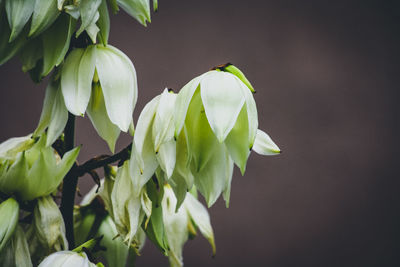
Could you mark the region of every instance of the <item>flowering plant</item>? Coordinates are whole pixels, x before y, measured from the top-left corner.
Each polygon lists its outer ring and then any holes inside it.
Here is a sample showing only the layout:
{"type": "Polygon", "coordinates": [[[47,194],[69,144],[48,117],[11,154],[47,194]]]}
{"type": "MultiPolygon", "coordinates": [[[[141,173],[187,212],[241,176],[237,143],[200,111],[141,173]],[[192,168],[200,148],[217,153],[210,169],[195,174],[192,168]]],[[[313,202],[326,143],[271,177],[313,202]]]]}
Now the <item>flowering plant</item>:
{"type": "MultiPolygon", "coordinates": [[[[109,11],[116,13],[122,9],[145,26],[150,20],[150,0],[0,0],[0,66],[15,56],[21,58],[23,71],[28,72],[34,82],[39,82],[48,77],[42,111],[37,127],[28,136],[11,138],[0,145],[0,259],[9,266],[124,266],[128,258],[131,264],[148,238],[169,260],[171,266],[183,266],[183,247],[188,238],[196,235],[198,229],[210,243],[214,255],[216,251],[213,231],[207,209],[198,199],[198,192],[203,196],[208,207],[212,206],[222,194],[228,207],[234,164],[244,176],[249,155],[252,150],[262,155],[275,155],[280,153],[279,148],[264,131],[258,129],[258,118],[253,86],[236,66],[229,64],[219,66],[191,80],[178,92],[166,89],[147,104],[141,112],[135,128],[132,116],[137,101],[138,89],[135,67],[127,55],[108,43],[110,24],[109,11]],[[84,116],[87,114],[98,134],[107,143],[112,154],[121,131],[132,135],[132,143],[122,150],[110,156],[95,157],[80,165],[76,160],[81,147],[74,147],[75,116],[84,116]],[[80,205],[74,206],[78,179],[88,173],[98,183],[83,199],[80,205]],[[101,180],[96,172],[99,167],[104,169],[105,177],[101,180]],[[56,195],[61,196],[60,204],[55,201],[56,195]]],[[[157,10],[158,2],[153,0],[153,10],[157,10]]]]}

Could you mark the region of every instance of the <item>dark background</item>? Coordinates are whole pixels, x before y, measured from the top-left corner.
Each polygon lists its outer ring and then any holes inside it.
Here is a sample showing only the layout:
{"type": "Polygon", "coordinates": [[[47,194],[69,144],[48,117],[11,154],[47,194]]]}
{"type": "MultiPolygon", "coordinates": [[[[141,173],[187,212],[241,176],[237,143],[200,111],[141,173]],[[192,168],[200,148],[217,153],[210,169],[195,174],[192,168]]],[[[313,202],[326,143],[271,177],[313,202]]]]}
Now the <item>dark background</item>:
{"type": "MultiPolygon", "coordinates": [[[[394,1],[217,1],[213,0],[189,1],[160,0],[158,13],[154,14],[152,23],[145,29],[121,11],[118,16],[112,16],[111,43],[126,53],[132,60],[137,70],[139,87],[139,100],[134,113],[135,122],[144,104],[168,86],[177,91],[192,78],[221,63],[232,62],[243,70],[258,92],[255,96],[258,107],[260,128],[269,133],[283,151],[283,155],[265,158],[252,153],[244,178],[236,168],[232,188],[231,208],[226,209],[221,198],[210,210],[217,246],[217,256],[212,260],[211,249],[203,237],[188,242],[184,251],[185,266],[400,266],[400,221],[399,217],[400,189],[398,170],[399,132],[398,102],[399,78],[398,68],[400,6],[394,1]]],[[[45,84],[35,85],[22,72],[18,61],[14,60],[0,67],[1,90],[0,95],[0,142],[14,136],[21,136],[33,131],[39,118],[45,84]]],[[[96,134],[87,118],[78,120],[77,144],[85,144],[79,159],[83,161],[97,154],[108,153],[106,145],[96,134]]],[[[167,261],[149,241],[138,261],[138,266],[167,266],[167,261]]],[[[86,177],[80,185],[83,192],[94,183],[86,177]]],[[[119,140],[119,149],[131,141],[127,135],[119,140]]]]}

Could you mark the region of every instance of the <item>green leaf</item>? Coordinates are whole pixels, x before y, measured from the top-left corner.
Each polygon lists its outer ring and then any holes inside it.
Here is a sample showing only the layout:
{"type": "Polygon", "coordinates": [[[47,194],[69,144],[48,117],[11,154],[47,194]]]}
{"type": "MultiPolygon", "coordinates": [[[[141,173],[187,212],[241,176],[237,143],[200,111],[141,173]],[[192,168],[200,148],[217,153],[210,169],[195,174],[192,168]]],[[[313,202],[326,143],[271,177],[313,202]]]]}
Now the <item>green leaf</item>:
{"type": "Polygon", "coordinates": [[[261,130],[257,130],[257,133],[253,148],[251,149],[257,153],[261,155],[276,155],[281,153],[280,149],[279,148],[266,133],[261,130]]]}
{"type": "Polygon", "coordinates": [[[11,43],[19,35],[32,14],[34,8],[35,0],[5,0],[5,6],[7,14],[9,24],[11,28],[11,34],[9,40],[11,43]]]}
{"type": "Polygon", "coordinates": [[[110,120],[119,127],[122,131],[127,132],[132,121],[132,115],[137,99],[137,81],[135,68],[130,60],[126,55],[116,48],[110,45],[106,47],[97,45],[96,68],[105,99],[105,103],[110,120]]]}
{"type": "Polygon", "coordinates": [[[131,16],[134,18],[144,26],[146,26],[146,20],[150,22],[151,22],[150,11],[150,0],[117,0],[118,5],[126,12],[131,16]]]}
{"type": "Polygon", "coordinates": [[[80,14],[81,18],[81,25],[76,34],[77,38],[84,30],[86,30],[91,23],[95,23],[94,19],[102,0],[81,0],[79,7],[80,14]]]}
{"type": "Polygon", "coordinates": [[[76,116],[83,116],[90,99],[92,83],[95,70],[96,48],[95,46],[90,46],[85,49],[74,49],[67,57],[63,65],[61,77],[61,87],[67,109],[76,116]]]}
{"type": "Polygon", "coordinates": [[[107,114],[106,108],[103,95],[102,90],[99,84],[93,85],[91,97],[86,111],[91,121],[99,136],[106,141],[112,153],[114,153],[115,148],[115,144],[118,138],[120,133],[120,129],[114,124],[110,120],[107,114]]]}
{"type": "Polygon", "coordinates": [[[229,73],[214,71],[209,71],[201,81],[201,97],[210,126],[220,142],[223,142],[235,124],[240,111],[244,103],[244,97],[241,90],[241,85],[235,76],[229,73]]]}
{"type": "Polygon", "coordinates": [[[98,10],[100,16],[97,22],[97,24],[100,30],[99,34],[99,38],[101,42],[104,46],[106,46],[108,42],[110,27],[110,20],[106,0],[102,0],[98,10]]]}
{"type": "Polygon", "coordinates": [[[57,0],[53,0],[41,1],[36,1],[32,17],[32,21],[30,30],[29,35],[31,37],[37,36],[49,27],[56,19],[59,16],[60,12],[57,7],[57,0]]]}
{"type": "Polygon", "coordinates": [[[70,43],[71,37],[75,29],[76,21],[70,16],[64,13],[56,20],[56,21],[48,30],[44,32],[43,37],[43,49],[44,47],[43,68],[42,77],[47,76],[54,66],[58,66],[64,59],[69,47],[70,43]]]}
{"type": "Polygon", "coordinates": [[[19,205],[17,201],[13,198],[10,198],[0,204],[0,215],[1,213],[0,220],[0,251],[4,248],[7,243],[7,242],[12,236],[17,225],[19,216],[19,205]]]}

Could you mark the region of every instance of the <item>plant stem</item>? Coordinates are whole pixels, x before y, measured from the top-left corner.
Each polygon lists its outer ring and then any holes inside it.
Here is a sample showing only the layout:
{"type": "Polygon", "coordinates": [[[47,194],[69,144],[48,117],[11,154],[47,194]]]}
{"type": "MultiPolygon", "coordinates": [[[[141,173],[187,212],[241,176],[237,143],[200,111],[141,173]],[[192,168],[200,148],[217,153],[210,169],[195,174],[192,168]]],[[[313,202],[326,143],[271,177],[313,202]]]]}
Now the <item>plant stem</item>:
{"type": "MultiPolygon", "coordinates": [[[[75,247],[74,233],[73,220],[73,210],[75,199],[76,190],[78,178],[74,170],[76,167],[76,163],[74,165],[65,177],[63,182],[62,197],[61,201],[60,210],[63,216],[64,221],[66,230],[66,237],[69,244],[69,248],[75,247]]],[[[75,117],[73,114],[69,113],[68,118],[67,124],[64,131],[64,153],[74,148],[75,117]]]]}

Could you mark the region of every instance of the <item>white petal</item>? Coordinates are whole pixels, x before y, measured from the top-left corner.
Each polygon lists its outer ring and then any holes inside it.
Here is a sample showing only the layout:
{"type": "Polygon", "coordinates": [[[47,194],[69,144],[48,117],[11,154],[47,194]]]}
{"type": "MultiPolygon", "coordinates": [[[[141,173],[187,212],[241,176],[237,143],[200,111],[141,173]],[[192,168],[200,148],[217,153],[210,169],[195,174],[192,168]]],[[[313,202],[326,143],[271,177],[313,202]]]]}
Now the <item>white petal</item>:
{"type": "Polygon", "coordinates": [[[96,48],[92,46],[85,49],[75,49],[69,54],[62,69],[61,80],[61,87],[67,109],[73,114],[77,116],[82,116],[84,114],[90,98],[92,81],[95,68],[95,58],[96,48]]]}
{"type": "MultiPolygon", "coordinates": [[[[174,170],[176,161],[176,142],[172,137],[170,140],[163,143],[162,143],[156,156],[161,168],[166,174],[168,179],[169,178],[170,178],[174,170]]],[[[173,134],[173,129],[171,126],[172,132],[173,134]]]]}
{"type": "Polygon", "coordinates": [[[55,100],[53,105],[53,109],[52,109],[50,122],[48,128],[47,135],[46,146],[48,146],[52,145],[55,141],[62,133],[67,123],[68,117],[68,112],[63,99],[61,90],[58,90],[56,94],[55,100]]]}
{"type": "Polygon", "coordinates": [[[245,107],[247,108],[247,112],[249,128],[249,140],[250,144],[249,149],[253,146],[255,140],[258,127],[258,117],[256,104],[253,95],[249,89],[245,84],[240,81],[239,82],[241,83],[241,87],[243,94],[245,98],[245,107]]]}
{"type": "Polygon", "coordinates": [[[184,205],[187,211],[194,222],[199,228],[204,237],[209,241],[212,247],[213,251],[213,255],[215,255],[216,251],[213,229],[212,228],[209,215],[207,210],[193,195],[189,193],[186,198],[184,202],[184,205]]]}
{"type": "Polygon", "coordinates": [[[173,123],[174,107],[176,98],[176,94],[168,92],[168,89],[165,89],[159,98],[159,102],[155,116],[153,124],[153,137],[154,149],[157,153],[161,144],[165,141],[173,137],[174,130],[172,130],[172,136],[168,136],[170,131],[169,128],[173,127],[173,123]]]}
{"type": "Polygon", "coordinates": [[[96,67],[101,85],[103,90],[107,112],[111,121],[119,127],[124,132],[128,131],[132,119],[132,115],[137,99],[137,82],[135,69],[129,58],[119,50],[109,45],[106,47],[98,45],[97,48],[96,67]]]}
{"type": "Polygon", "coordinates": [[[240,111],[244,103],[244,98],[240,84],[237,78],[233,74],[216,71],[211,71],[201,80],[200,87],[202,100],[209,123],[219,142],[223,142],[235,124],[240,111]]]}
{"type": "Polygon", "coordinates": [[[193,79],[182,88],[179,92],[176,99],[175,106],[175,136],[177,137],[181,131],[184,124],[188,108],[191,101],[192,97],[199,85],[201,79],[203,75],[200,76],[193,79]]]}
{"type": "Polygon", "coordinates": [[[114,153],[115,145],[120,133],[120,129],[114,124],[110,120],[107,113],[104,101],[104,97],[100,86],[96,84],[93,86],[91,98],[87,108],[87,113],[93,125],[100,137],[106,141],[112,153],[114,153]]]}
{"type": "Polygon", "coordinates": [[[252,150],[261,155],[276,155],[282,152],[280,150],[279,148],[272,140],[269,136],[269,135],[264,132],[263,131],[258,129],[256,137],[252,150]]]}

